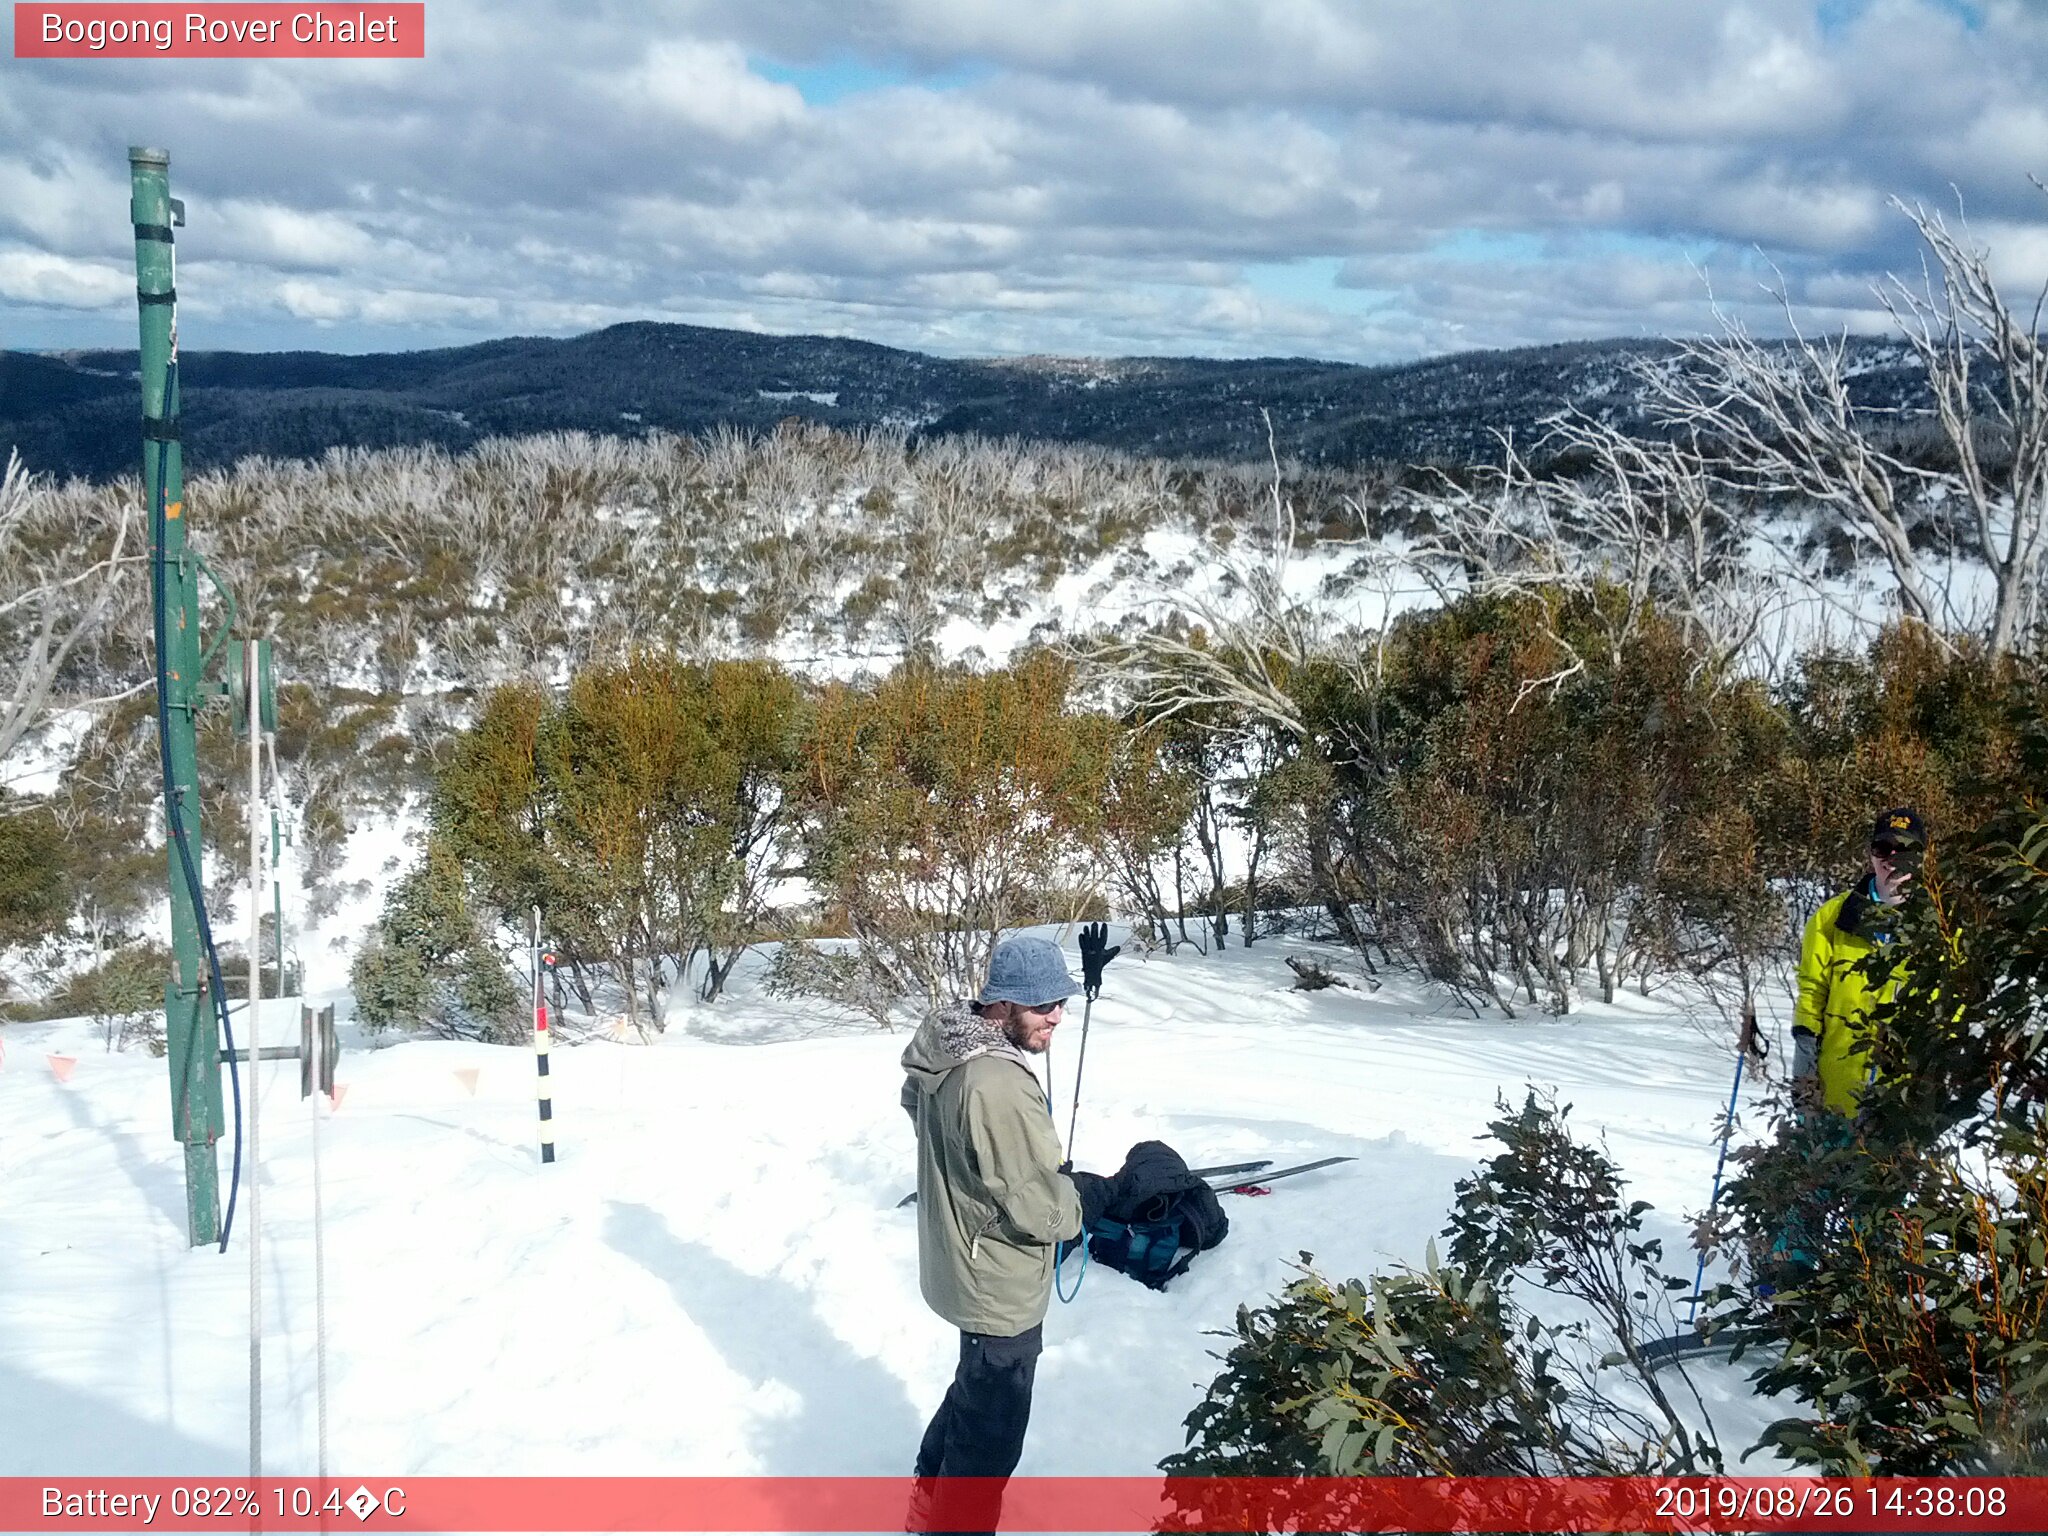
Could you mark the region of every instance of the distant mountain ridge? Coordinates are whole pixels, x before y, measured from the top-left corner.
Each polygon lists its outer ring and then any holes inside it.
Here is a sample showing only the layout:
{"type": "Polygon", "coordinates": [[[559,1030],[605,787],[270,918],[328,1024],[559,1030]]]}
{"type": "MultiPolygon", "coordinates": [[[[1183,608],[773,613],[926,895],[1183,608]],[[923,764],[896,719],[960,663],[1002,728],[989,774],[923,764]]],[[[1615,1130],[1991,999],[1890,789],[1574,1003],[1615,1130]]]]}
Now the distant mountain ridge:
{"type": "MultiPolygon", "coordinates": [[[[855,340],[633,322],[568,339],[514,338],[449,349],[381,354],[185,352],[180,367],[187,469],[221,469],[246,456],[312,457],[334,447],[435,443],[456,451],[486,437],[568,429],[627,436],[657,430],[697,433],[721,424],[759,430],[791,415],[846,430],[871,427],[1102,444],[1134,453],[1237,460],[1266,457],[1265,408],[1282,456],[1329,465],[1493,460],[1499,428],[1525,439],[1540,420],[1568,404],[1626,423],[1641,415],[1623,365],[1633,357],[1669,353],[1666,341],[1598,341],[1456,355],[1375,367],[1300,359],[1079,358],[947,359],[855,340]]],[[[34,472],[99,479],[134,470],[140,456],[135,352],[0,353],[0,459],[14,446],[34,472]]],[[[1855,342],[1858,392],[1882,401],[1917,393],[1911,359],[1896,342],[1855,342]]]]}

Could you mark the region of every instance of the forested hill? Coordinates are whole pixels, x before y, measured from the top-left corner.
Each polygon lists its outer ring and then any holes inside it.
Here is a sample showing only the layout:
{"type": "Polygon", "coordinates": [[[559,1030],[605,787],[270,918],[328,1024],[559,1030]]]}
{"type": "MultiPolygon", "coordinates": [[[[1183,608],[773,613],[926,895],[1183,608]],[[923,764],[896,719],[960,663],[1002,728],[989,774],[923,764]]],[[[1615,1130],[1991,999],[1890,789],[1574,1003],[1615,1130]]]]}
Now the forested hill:
{"type": "MultiPolygon", "coordinates": [[[[566,429],[628,435],[654,430],[698,432],[722,423],[757,429],[792,415],[847,429],[873,426],[1101,444],[1166,457],[1264,458],[1267,447],[1259,410],[1271,412],[1281,454],[1314,464],[1466,462],[1495,456],[1494,431],[1512,428],[1523,441],[1540,419],[1568,404],[1623,420],[1635,415],[1625,362],[1667,349],[1659,342],[1589,342],[1441,357],[1405,365],[1369,367],[1296,359],[945,359],[853,340],[632,322],[571,339],[515,338],[455,349],[383,354],[185,352],[181,363],[187,469],[222,468],[249,454],[305,458],[337,445],[372,447],[429,442],[460,449],[484,437],[566,429]]],[[[99,478],[131,470],[139,456],[134,352],[0,353],[0,459],[11,445],[39,473],[99,478]]],[[[1859,387],[1882,397],[1905,384],[1907,359],[1896,344],[1868,342],[1858,368],[1859,387]]]]}

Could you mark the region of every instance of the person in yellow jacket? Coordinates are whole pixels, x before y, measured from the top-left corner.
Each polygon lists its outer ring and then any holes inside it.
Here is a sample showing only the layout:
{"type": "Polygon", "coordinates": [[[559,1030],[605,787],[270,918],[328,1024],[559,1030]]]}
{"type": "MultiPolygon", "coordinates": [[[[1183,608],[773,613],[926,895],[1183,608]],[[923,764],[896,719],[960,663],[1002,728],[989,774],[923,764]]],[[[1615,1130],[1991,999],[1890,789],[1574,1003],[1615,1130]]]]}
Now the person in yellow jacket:
{"type": "Polygon", "coordinates": [[[1890,937],[1892,913],[1905,896],[1927,841],[1922,818],[1909,806],[1882,811],[1873,824],[1867,869],[1852,887],[1824,903],[1809,920],[1803,934],[1794,1023],[1793,1091],[1795,1104],[1810,1118],[1824,1110],[1853,1119],[1868,1080],[1869,1018],[1878,1003],[1889,1000],[1899,981],[1896,972],[1874,988],[1861,962],[1890,937]]]}

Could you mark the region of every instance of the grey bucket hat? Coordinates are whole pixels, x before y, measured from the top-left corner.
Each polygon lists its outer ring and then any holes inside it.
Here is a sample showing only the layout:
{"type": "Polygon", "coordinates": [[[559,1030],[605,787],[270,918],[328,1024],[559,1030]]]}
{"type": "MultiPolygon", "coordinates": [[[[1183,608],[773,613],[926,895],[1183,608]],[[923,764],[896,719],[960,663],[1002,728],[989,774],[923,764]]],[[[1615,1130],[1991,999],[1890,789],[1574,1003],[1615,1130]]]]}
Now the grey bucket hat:
{"type": "Polygon", "coordinates": [[[1067,972],[1061,948],[1050,940],[1041,937],[1023,936],[1002,941],[993,950],[986,980],[977,1001],[982,1004],[1005,1000],[1035,1007],[1066,998],[1080,991],[1080,984],[1067,972]]]}

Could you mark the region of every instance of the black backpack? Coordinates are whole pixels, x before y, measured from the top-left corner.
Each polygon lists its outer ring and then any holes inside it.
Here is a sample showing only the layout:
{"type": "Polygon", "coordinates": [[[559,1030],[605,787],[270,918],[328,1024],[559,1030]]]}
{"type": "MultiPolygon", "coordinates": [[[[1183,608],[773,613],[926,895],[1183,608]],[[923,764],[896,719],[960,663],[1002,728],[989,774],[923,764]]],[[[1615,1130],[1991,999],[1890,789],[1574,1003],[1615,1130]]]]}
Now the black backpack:
{"type": "Polygon", "coordinates": [[[1228,1233],[1228,1220],[1213,1188],[1191,1172],[1182,1156],[1161,1141],[1145,1141],[1132,1147],[1121,1170],[1109,1180],[1111,1196],[1090,1227],[1088,1238],[1091,1260],[1125,1273],[1156,1290],[1186,1270],[1196,1254],[1217,1246],[1228,1233]]]}

